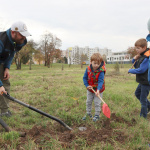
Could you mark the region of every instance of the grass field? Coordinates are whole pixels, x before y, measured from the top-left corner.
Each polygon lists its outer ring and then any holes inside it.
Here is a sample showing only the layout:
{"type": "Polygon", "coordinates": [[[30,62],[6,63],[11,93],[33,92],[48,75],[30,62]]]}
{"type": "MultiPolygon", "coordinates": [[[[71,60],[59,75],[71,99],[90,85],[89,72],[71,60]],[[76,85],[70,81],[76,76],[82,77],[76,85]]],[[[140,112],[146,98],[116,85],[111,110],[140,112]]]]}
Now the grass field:
{"type": "MultiPolygon", "coordinates": [[[[149,149],[150,139],[150,116],[149,114],[147,120],[139,117],[140,109],[140,102],[135,98],[134,94],[137,84],[135,81],[135,75],[129,74],[127,73],[132,64],[123,65],[119,73],[116,73],[113,64],[106,64],[107,69],[105,77],[106,84],[106,88],[103,94],[103,98],[110,108],[112,114],[110,119],[107,119],[101,112],[101,120],[95,123],[91,120],[83,121],[81,119],[86,112],[86,89],[83,84],[83,76],[86,66],[82,68],[78,65],[71,65],[71,67],[64,65],[64,70],[61,69],[61,64],[53,64],[52,68],[41,66],[32,65],[32,70],[29,70],[29,66],[22,65],[22,70],[16,70],[15,65],[12,65],[10,70],[11,78],[10,77],[11,85],[11,91],[10,95],[21,101],[41,110],[49,114],[58,118],[70,126],[74,130],[69,131],[57,122],[39,114],[14,102],[10,102],[10,110],[13,115],[9,118],[3,117],[2,119],[11,127],[13,131],[9,133],[4,132],[4,130],[0,125],[0,149],[3,150],[63,150],[63,149],[90,150],[145,150],[149,149]],[[25,132],[27,133],[26,137],[19,137],[18,132],[25,132]],[[86,131],[80,131],[78,127],[87,127],[86,131]]],[[[94,114],[94,104],[92,113],[94,114]]]]}

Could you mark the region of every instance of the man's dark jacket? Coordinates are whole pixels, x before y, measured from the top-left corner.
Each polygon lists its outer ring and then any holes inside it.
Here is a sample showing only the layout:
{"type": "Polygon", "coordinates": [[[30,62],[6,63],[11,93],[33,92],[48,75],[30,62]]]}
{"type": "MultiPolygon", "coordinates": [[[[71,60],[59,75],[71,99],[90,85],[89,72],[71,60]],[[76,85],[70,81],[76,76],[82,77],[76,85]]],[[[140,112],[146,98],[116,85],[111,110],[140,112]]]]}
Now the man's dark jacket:
{"type": "MultiPolygon", "coordinates": [[[[6,30],[8,31],[0,32],[0,64],[4,64],[4,68],[6,68],[10,69],[10,65],[11,65],[13,59],[16,52],[20,51],[23,46],[26,45],[27,41],[26,38],[23,44],[16,44],[12,39],[11,35],[11,31],[10,29],[6,30]]],[[[0,88],[3,84],[1,80],[0,79],[0,88]]]]}

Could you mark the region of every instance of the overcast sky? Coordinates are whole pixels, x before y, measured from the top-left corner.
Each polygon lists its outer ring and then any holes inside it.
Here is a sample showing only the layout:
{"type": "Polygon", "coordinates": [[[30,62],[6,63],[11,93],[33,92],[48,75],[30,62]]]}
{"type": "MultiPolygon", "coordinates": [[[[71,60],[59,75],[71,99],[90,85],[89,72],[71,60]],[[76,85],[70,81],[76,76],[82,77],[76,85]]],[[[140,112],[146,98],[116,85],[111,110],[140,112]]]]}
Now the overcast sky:
{"type": "Polygon", "coordinates": [[[52,33],[62,40],[62,45],[61,49],[65,50],[69,47],[73,47],[77,45],[80,47],[88,46],[92,48],[97,47],[102,48],[106,47],[114,51],[122,51],[127,50],[128,46],[133,46],[135,41],[140,38],[145,38],[149,32],[147,28],[147,23],[150,17],[150,0],[24,0],[26,1],[18,0],[2,0],[0,4],[0,24],[5,29],[9,28],[14,21],[21,21],[25,22],[29,31],[33,36],[26,39],[32,39],[36,42],[39,42],[41,36],[46,30],[52,33]]]}

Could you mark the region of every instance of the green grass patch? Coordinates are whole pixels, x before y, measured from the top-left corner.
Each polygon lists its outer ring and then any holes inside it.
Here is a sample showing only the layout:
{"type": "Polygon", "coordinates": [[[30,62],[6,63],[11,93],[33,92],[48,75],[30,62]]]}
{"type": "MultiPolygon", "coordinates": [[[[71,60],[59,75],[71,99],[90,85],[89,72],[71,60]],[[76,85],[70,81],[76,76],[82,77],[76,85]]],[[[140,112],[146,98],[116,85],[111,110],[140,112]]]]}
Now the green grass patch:
{"type": "MultiPolygon", "coordinates": [[[[98,130],[105,130],[104,122],[105,123],[107,119],[101,111],[101,119],[99,122],[95,123],[91,120],[84,122],[80,119],[86,114],[86,99],[87,92],[85,87],[83,84],[83,76],[86,68],[86,64],[81,70],[81,65],[64,65],[64,71],[61,70],[61,64],[53,64],[51,69],[41,65],[32,65],[32,70],[29,70],[29,66],[23,64],[21,70],[16,70],[16,66],[12,65],[10,70],[11,78],[10,77],[11,85],[11,90],[10,95],[23,102],[61,120],[74,129],[71,133],[66,131],[64,127],[57,122],[49,118],[22,106],[14,102],[10,102],[10,109],[13,114],[12,118],[3,118],[6,123],[14,130],[26,130],[28,133],[27,137],[22,141],[17,132],[4,133],[4,129],[0,128],[0,148],[1,150],[6,142],[7,144],[7,149],[16,149],[21,147],[28,150],[37,149],[80,149],[87,149],[91,150],[96,149],[108,150],[123,149],[148,149],[148,143],[150,143],[150,116],[149,114],[147,120],[139,117],[141,105],[134,95],[135,90],[138,84],[135,81],[135,75],[128,74],[128,70],[131,66],[131,64],[126,64],[120,65],[119,73],[115,74],[114,64],[106,64],[107,69],[105,79],[105,84],[106,88],[103,94],[103,99],[108,105],[112,114],[115,114],[116,120],[110,120],[110,126],[111,130],[106,130],[109,137],[105,135],[107,139],[100,139],[102,140],[91,143],[89,135],[93,138],[92,135],[98,130]],[[86,126],[88,134],[83,132],[79,132],[78,127],[86,126]],[[117,120],[118,118],[123,120],[120,122],[117,120]],[[111,136],[108,134],[112,132],[111,136]]],[[[95,115],[94,102],[92,108],[92,115],[95,115]]],[[[97,136],[103,136],[102,134],[97,136]]]]}

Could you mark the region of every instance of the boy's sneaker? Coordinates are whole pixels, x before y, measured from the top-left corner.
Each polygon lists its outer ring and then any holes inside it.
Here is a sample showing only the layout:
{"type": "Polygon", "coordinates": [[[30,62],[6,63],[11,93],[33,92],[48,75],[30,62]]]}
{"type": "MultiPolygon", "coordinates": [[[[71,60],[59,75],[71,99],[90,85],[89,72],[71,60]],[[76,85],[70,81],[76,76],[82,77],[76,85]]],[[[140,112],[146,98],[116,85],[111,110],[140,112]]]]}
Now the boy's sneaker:
{"type": "Polygon", "coordinates": [[[12,113],[8,110],[7,112],[3,113],[0,114],[0,117],[6,116],[7,117],[11,117],[12,115],[12,113]]]}
{"type": "Polygon", "coordinates": [[[93,118],[93,122],[95,122],[99,120],[100,119],[99,115],[95,115],[93,118]]]}
{"type": "Polygon", "coordinates": [[[92,115],[91,114],[87,114],[81,119],[85,121],[87,118],[92,118],[92,115]]]}

